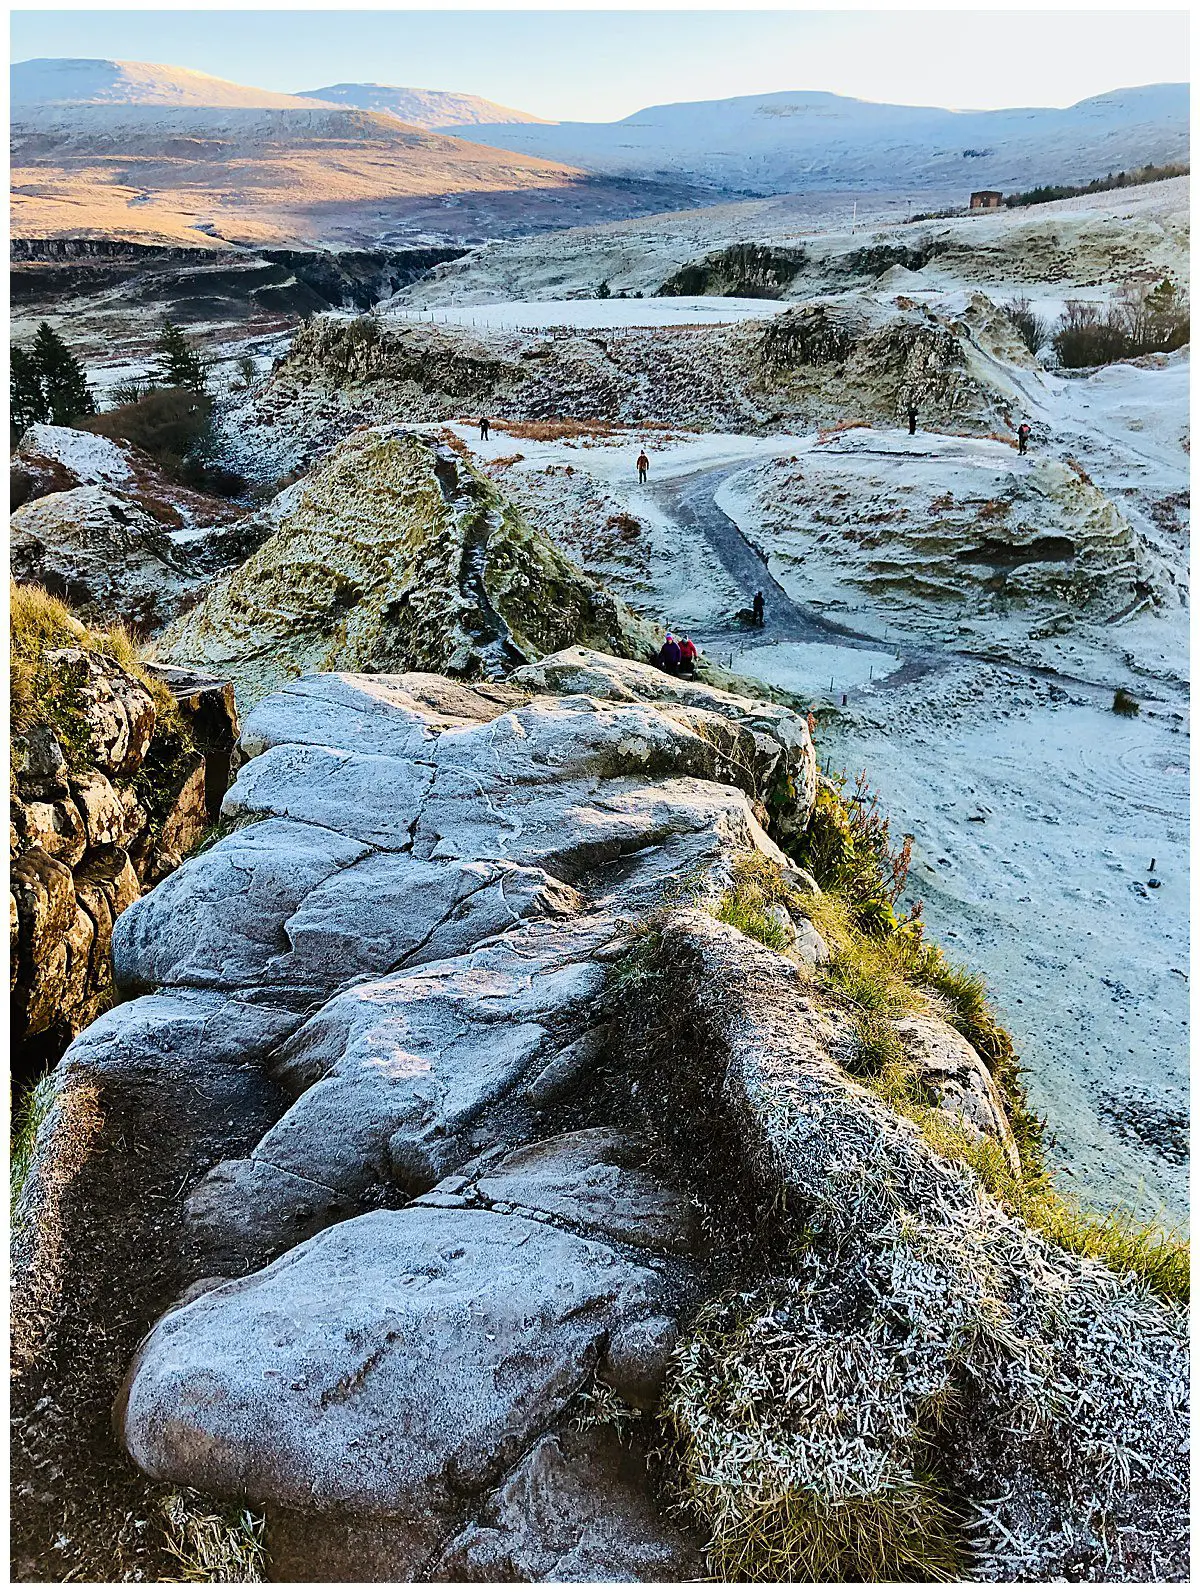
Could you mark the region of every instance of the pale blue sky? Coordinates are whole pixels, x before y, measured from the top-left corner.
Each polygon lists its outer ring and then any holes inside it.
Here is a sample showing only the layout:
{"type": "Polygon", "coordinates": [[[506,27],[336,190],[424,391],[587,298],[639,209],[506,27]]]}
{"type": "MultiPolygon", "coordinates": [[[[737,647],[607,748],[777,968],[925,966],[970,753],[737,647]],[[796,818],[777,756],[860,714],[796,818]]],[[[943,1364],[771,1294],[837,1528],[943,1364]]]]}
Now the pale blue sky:
{"type": "Polygon", "coordinates": [[[442,11],[12,11],[12,59],[51,56],[105,57],[170,63],[279,91],[302,90],[342,81],[369,81],[470,92],[552,119],[612,120],[650,104],[781,90],[820,89],[875,100],[972,108],[1066,104],[1113,88],[1188,77],[1188,21],[1186,11],[1007,11],[990,12],[442,11]]]}

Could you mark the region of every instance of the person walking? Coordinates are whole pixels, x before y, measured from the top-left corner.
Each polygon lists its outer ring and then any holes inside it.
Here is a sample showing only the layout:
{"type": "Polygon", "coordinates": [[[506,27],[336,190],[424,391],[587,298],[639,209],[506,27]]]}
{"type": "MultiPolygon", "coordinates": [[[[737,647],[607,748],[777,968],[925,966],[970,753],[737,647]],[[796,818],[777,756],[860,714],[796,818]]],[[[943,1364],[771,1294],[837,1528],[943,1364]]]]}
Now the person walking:
{"type": "Polygon", "coordinates": [[[664,643],[658,655],[657,662],[668,673],[677,674],[680,668],[681,660],[681,649],[673,633],[667,633],[664,643]]]}
{"type": "Polygon", "coordinates": [[[644,484],[647,479],[648,471],[650,462],[644,450],[639,455],[636,462],[637,471],[638,471],[639,482],[644,484]]]}
{"type": "Polygon", "coordinates": [[[910,403],[907,408],[908,432],[910,436],[915,435],[917,427],[917,419],[918,411],[914,404],[910,403]]]}
{"type": "Polygon", "coordinates": [[[1031,434],[1031,426],[1024,421],[1018,428],[1017,434],[1019,455],[1024,456],[1027,452],[1027,448],[1028,440],[1031,434]]]}
{"type": "Polygon", "coordinates": [[[765,622],[765,601],[763,592],[759,590],[754,594],[753,603],[753,610],[754,622],[756,626],[762,627],[765,622]]]}
{"type": "Polygon", "coordinates": [[[479,421],[480,439],[484,441],[489,440],[490,434],[490,424],[487,417],[481,417],[479,421]]]}
{"type": "Polygon", "coordinates": [[[696,661],[700,651],[689,635],[679,644],[681,667],[687,673],[694,674],[696,661]]]}

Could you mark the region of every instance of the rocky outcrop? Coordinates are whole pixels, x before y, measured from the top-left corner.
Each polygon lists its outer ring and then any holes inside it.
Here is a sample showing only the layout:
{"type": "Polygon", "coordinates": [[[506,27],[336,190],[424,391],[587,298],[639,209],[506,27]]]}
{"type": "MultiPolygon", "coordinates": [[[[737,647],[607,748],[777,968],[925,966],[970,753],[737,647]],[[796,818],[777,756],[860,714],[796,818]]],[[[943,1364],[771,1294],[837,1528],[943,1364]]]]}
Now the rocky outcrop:
{"type": "Polygon", "coordinates": [[[37,584],[69,603],[87,622],[100,625],[123,622],[142,634],[162,628],[208,584],[214,572],[246,558],[266,533],[242,506],[179,486],[138,448],[64,426],[34,425],[25,434],[12,460],[11,573],[20,582],[37,584]]]}
{"type": "Polygon", "coordinates": [[[9,527],[13,577],[27,584],[38,584],[62,598],[91,623],[104,624],[119,620],[144,633],[163,626],[208,580],[207,574],[189,567],[189,560],[177,550],[168,531],[133,500],[101,487],[84,486],[38,498],[15,511],[9,527]]]}
{"type": "Polygon", "coordinates": [[[664,281],[658,292],[659,297],[709,295],[773,299],[779,299],[801,270],[806,258],[803,250],[753,243],[739,243],[709,254],[697,261],[690,262],[664,281]]]}
{"type": "MultiPolygon", "coordinates": [[[[854,1048],[852,1007],[798,953],[770,951],[712,917],[742,859],[755,859],[815,898],[777,841],[804,832],[817,789],[813,745],[799,716],[577,648],[478,687],[416,673],[308,676],[280,687],[249,712],[223,837],[123,913],[114,936],[116,980],[132,999],[103,1018],[66,1053],[17,1215],[17,1562],[104,1571],[122,1527],[95,1479],[123,1477],[130,1521],[146,1525],[155,1488],[183,1486],[264,1512],[272,1575],[337,1580],[680,1580],[701,1574],[705,1523],[665,1513],[682,1450],[663,1451],[660,1409],[683,1446],[721,1431],[722,1487],[737,1491],[739,1456],[758,1442],[753,1400],[714,1405],[711,1429],[689,1404],[689,1368],[706,1350],[706,1300],[748,1301],[781,1277],[793,1292],[737,1331],[795,1334],[813,1421],[778,1421],[779,1451],[815,1465],[829,1452],[867,1499],[934,1457],[968,1511],[971,1566],[1004,1579],[1029,1562],[1045,1577],[1178,1564],[1187,1430],[1179,1414],[1186,1345],[1178,1319],[1133,1283],[1036,1237],[840,1066],[854,1048]],[[136,1281],[81,1239],[89,1213],[118,1209],[124,1241],[142,1247],[136,1281]],[[71,1411],[74,1383],[113,1400],[124,1461],[71,1411]],[[84,1299],[122,1324],[100,1369],[84,1299]],[[153,1109],[163,1151],[123,1137],[153,1109]],[[36,1525],[52,1518],[67,1549],[37,1548],[36,1525]],[[1037,1405],[1030,1366],[1060,1403],[1037,1405]],[[872,1424],[845,1429],[841,1412],[866,1409],[872,1424]],[[934,1396],[943,1426],[922,1425],[934,1396]]],[[[916,1030],[906,1044],[928,1043],[927,1080],[971,1073],[916,1030]]]]}
{"type": "Polygon", "coordinates": [[[251,704],[282,682],[312,669],[437,670],[470,678],[499,676],[522,662],[578,640],[630,656],[651,650],[651,632],[522,520],[488,482],[443,442],[399,428],[378,427],[355,434],[269,508],[274,534],[239,570],[222,580],[162,637],[159,654],[173,663],[213,669],[233,679],[241,702],[251,704]]]}
{"type": "Polygon", "coordinates": [[[829,437],[801,457],[775,459],[736,476],[723,487],[720,501],[752,525],[774,575],[789,591],[834,613],[882,604],[911,631],[944,638],[949,623],[974,646],[991,650],[1019,640],[1026,650],[1070,625],[1111,623],[1143,607],[1174,601],[1165,568],[1125,515],[1076,465],[1049,458],[1020,457],[1000,439],[908,436],[895,430],[856,428],[829,437]]]}
{"type": "Polygon", "coordinates": [[[12,1037],[20,1058],[54,1060],[70,1039],[113,999],[110,947],[114,922],[142,893],[177,866],[215,821],[223,792],[221,747],[226,774],[238,725],[230,691],[224,683],[194,681],[176,708],[165,693],[157,700],[148,685],[110,658],[83,647],[49,649],[42,657],[40,718],[14,737],[10,840],[12,1037]],[[216,755],[213,772],[188,727],[195,722],[201,742],[216,755]]]}
{"type": "MultiPolygon", "coordinates": [[[[1027,401],[993,353],[1002,316],[979,294],[965,313],[919,308],[910,299],[881,293],[804,303],[773,318],[722,326],[612,327],[599,332],[557,327],[542,331],[490,330],[389,320],[385,312],[357,319],[316,317],[302,329],[274,374],[223,420],[223,454],[250,479],[292,470],[327,451],[356,427],[380,422],[433,423],[482,412],[520,422],[571,417],[613,425],[678,427],[760,434],[853,424],[895,424],[915,397],[924,423],[982,436],[1009,423],[1027,401]]],[[[765,282],[784,268],[759,265],[765,282]]]]}

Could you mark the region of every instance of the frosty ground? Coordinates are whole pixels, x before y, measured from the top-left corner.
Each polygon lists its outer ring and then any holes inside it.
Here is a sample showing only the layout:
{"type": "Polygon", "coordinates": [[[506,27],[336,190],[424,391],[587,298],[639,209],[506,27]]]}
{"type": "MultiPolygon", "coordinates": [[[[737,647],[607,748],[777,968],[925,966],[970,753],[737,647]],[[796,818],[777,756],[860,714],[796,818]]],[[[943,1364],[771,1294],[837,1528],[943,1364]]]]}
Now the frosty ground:
{"type": "MultiPolygon", "coordinates": [[[[846,560],[822,552],[793,513],[786,536],[764,523],[772,479],[796,468],[817,482],[816,502],[826,505],[835,486],[850,497],[847,514],[862,513],[883,462],[892,492],[919,481],[927,496],[958,492],[987,501],[997,478],[1039,468],[998,442],[863,428],[840,437],[699,435],[645,429],[547,442],[495,431],[487,444],[465,424],[456,431],[534,519],[660,623],[690,632],[721,664],[808,697],[830,710],[818,747],[828,769],[868,772],[896,832],[915,836],[909,899],[922,899],[931,933],[987,978],[1019,1046],[1034,1107],[1046,1116],[1064,1188],[1103,1208],[1124,1203],[1175,1226],[1187,1224],[1187,619],[1180,601],[1107,625],[1069,624],[1041,637],[1022,615],[947,619],[944,606],[900,605],[870,587],[846,588],[846,560]],[[748,633],[733,617],[748,601],[756,568],[768,593],[768,627],[748,633]],[[1117,685],[1132,688],[1143,705],[1137,718],[1120,718],[1110,708],[1117,685]],[[638,485],[633,461],[644,446],[652,457],[650,482],[638,485]],[[641,528],[632,542],[621,535],[623,515],[641,528]]],[[[1146,510],[1186,488],[1187,361],[1177,356],[1080,378],[1032,377],[1025,399],[1034,418],[1102,484],[1178,580],[1187,580],[1181,542],[1146,510]]]]}

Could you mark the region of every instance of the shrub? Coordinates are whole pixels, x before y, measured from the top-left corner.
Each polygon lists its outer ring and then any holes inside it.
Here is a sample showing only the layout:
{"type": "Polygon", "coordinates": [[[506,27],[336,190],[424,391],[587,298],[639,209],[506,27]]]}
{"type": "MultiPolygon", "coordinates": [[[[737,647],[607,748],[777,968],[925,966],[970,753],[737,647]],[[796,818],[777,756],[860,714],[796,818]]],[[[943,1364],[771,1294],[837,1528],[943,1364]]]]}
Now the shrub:
{"type": "Polygon", "coordinates": [[[1112,711],[1120,716],[1129,717],[1137,717],[1140,713],[1140,704],[1125,688],[1118,688],[1114,694],[1112,705],[1112,711]]]}
{"type": "Polygon", "coordinates": [[[804,832],[789,846],[792,857],[812,874],[822,889],[842,896],[857,928],[883,936],[897,926],[895,907],[903,891],[911,859],[912,838],[906,836],[897,850],[892,847],[889,820],[880,812],[877,794],[872,793],[864,771],[856,779],[853,796],[844,796],[845,776],[819,780],[815,805],[804,832]]]}
{"type": "Polygon", "coordinates": [[[1068,301],[1051,340],[1058,362],[1066,368],[1090,367],[1158,352],[1170,352],[1187,344],[1190,338],[1190,313],[1186,297],[1168,276],[1151,288],[1128,287],[1109,305],[1075,300],[1068,301]]]}
{"type": "Polygon", "coordinates": [[[211,428],[212,400],[208,396],[180,387],[153,389],[136,401],[88,418],[83,424],[83,428],[99,435],[134,444],[152,457],[174,478],[182,481],[187,471],[202,465],[212,454],[214,445],[211,428]]]}
{"type": "Polygon", "coordinates": [[[1066,198],[1162,181],[1189,174],[1190,166],[1186,164],[1167,164],[1162,166],[1149,165],[1127,172],[1110,173],[1104,178],[1096,179],[1084,185],[1044,185],[1005,197],[1005,206],[1018,207],[1055,201],[1066,198]]]}
{"type": "Polygon", "coordinates": [[[1007,313],[1023,342],[1031,354],[1037,356],[1038,350],[1050,341],[1050,329],[1045,320],[1034,312],[1028,299],[1021,298],[1011,302],[1007,307],[1007,313]]]}

